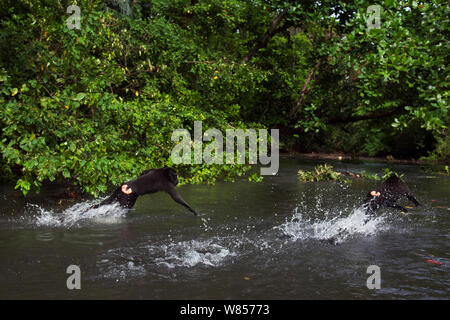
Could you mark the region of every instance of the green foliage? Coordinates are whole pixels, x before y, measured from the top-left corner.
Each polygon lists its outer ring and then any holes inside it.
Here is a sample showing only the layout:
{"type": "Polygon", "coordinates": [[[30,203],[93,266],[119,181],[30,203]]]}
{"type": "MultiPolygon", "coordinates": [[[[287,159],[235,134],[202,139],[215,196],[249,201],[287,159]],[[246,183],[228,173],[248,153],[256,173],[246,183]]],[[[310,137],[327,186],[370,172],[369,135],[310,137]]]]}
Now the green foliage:
{"type": "MultiPolygon", "coordinates": [[[[4,0],[0,4],[0,168],[2,178],[15,180],[17,188],[26,193],[38,189],[44,182],[66,180],[81,186],[84,191],[95,195],[124,180],[137,176],[143,169],[170,165],[171,135],[174,129],[183,128],[192,130],[194,120],[202,120],[205,129],[214,127],[224,132],[228,128],[281,128],[281,146],[301,145],[304,150],[341,151],[357,154],[417,157],[428,154],[430,159],[448,161],[450,152],[448,134],[448,51],[449,7],[442,1],[411,2],[391,1],[382,4],[381,28],[368,30],[366,25],[368,1],[345,2],[321,1],[220,1],[154,0],[122,1],[80,0],[73,3],[81,8],[81,30],[66,28],[66,1],[39,2],[28,0],[4,0]],[[275,29],[269,30],[279,16],[275,29]]],[[[213,183],[219,178],[228,180],[249,174],[249,167],[241,165],[194,165],[177,167],[185,183],[213,183]]],[[[249,180],[260,181],[260,177],[251,174],[249,180]]]]}
{"type": "Polygon", "coordinates": [[[249,181],[259,182],[263,181],[263,176],[261,176],[256,173],[252,173],[249,177],[249,181]]]}
{"type": "Polygon", "coordinates": [[[384,168],[382,172],[381,177],[377,174],[371,174],[367,173],[364,171],[361,172],[361,177],[368,179],[380,181],[378,180],[385,180],[391,176],[392,175],[394,175],[400,178],[404,176],[403,175],[391,170],[390,168],[384,168]]]}
{"type": "Polygon", "coordinates": [[[445,163],[450,163],[450,137],[448,133],[448,130],[446,130],[436,137],[437,143],[436,142],[436,147],[428,156],[420,158],[423,160],[439,161],[440,160],[444,162],[445,163]]]}
{"type": "Polygon", "coordinates": [[[372,180],[380,180],[380,176],[379,178],[378,174],[370,174],[366,172],[363,170],[361,173],[361,177],[372,180]]]}
{"type": "Polygon", "coordinates": [[[307,171],[299,170],[297,174],[300,180],[301,181],[306,182],[329,181],[343,181],[343,180],[340,173],[332,170],[334,168],[330,165],[326,164],[322,165],[317,165],[314,170],[315,171],[307,171]]]}
{"type": "Polygon", "coordinates": [[[370,174],[364,171],[359,174],[350,173],[346,172],[338,172],[333,170],[333,166],[327,164],[322,165],[317,165],[313,171],[308,171],[300,170],[297,172],[300,181],[307,182],[330,181],[335,181],[349,183],[352,181],[350,180],[345,180],[341,177],[344,175],[348,175],[352,177],[369,179],[372,180],[385,180],[392,175],[394,175],[400,178],[403,177],[403,174],[399,174],[389,168],[384,168],[381,175],[375,174],[370,174]]]}
{"type": "Polygon", "coordinates": [[[339,129],[344,128],[348,136],[340,139],[344,150],[346,145],[352,152],[374,156],[397,153],[401,157],[418,157],[425,154],[434,147],[435,139],[429,139],[429,135],[440,136],[449,125],[448,116],[448,50],[449,6],[443,1],[410,2],[394,1],[381,3],[381,28],[368,30],[366,24],[366,9],[372,3],[368,1],[358,1],[353,4],[342,4],[343,10],[348,17],[344,27],[340,24],[336,27],[330,40],[322,42],[319,50],[323,60],[310,93],[303,104],[298,124],[300,128],[304,128],[304,117],[319,121],[330,121],[339,124],[339,129]],[[312,104],[318,109],[313,113],[317,119],[308,115],[312,104]],[[409,149],[399,150],[402,146],[409,146],[409,149]],[[403,134],[407,130],[412,134],[403,134]]]}
{"type": "Polygon", "coordinates": [[[392,176],[397,176],[398,178],[402,178],[403,176],[403,174],[400,174],[394,171],[393,171],[389,168],[385,168],[384,170],[383,168],[382,180],[385,180],[392,176]]]}
{"type": "MultiPolygon", "coordinates": [[[[187,32],[163,17],[147,20],[139,18],[133,20],[103,9],[101,1],[78,3],[83,9],[82,30],[66,29],[62,4],[56,1],[53,7],[24,1],[8,10],[11,14],[3,26],[0,46],[6,48],[5,39],[14,38],[15,46],[10,46],[1,57],[0,80],[0,122],[2,129],[0,139],[1,169],[18,179],[16,186],[26,194],[31,188],[38,189],[45,181],[68,180],[81,186],[84,191],[95,195],[107,191],[107,187],[139,175],[145,168],[171,165],[170,154],[173,144],[170,138],[174,129],[183,128],[192,129],[194,120],[203,120],[205,126],[215,127],[223,131],[236,119],[239,106],[235,99],[237,91],[245,93],[241,88],[255,87],[247,82],[255,77],[238,66],[220,62],[204,65],[206,70],[200,70],[196,64],[187,69],[185,61],[198,59],[204,52],[195,47],[187,32]],[[187,81],[194,72],[197,78],[191,84],[187,81]],[[202,95],[206,92],[217,100],[207,99],[202,95]]],[[[187,177],[181,183],[214,183],[218,177],[228,179],[245,174],[249,167],[241,165],[213,166],[197,166],[176,168],[187,177]]]]}

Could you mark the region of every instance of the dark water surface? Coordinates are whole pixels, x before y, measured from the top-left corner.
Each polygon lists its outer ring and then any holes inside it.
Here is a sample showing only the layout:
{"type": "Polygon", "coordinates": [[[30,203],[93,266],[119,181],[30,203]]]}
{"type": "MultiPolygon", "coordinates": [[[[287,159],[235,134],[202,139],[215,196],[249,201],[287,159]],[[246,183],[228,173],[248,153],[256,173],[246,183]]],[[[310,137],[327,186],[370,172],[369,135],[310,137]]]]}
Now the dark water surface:
{"type": "MultiPolygon", "coordinates": [[[[375,217],[368,217],[355,208],[378,182],[363,179],[355,180],[349,185],[331,182],[319,183],[302,183],[297,180],[297,169],[312,169],[319,161],[282,160],[278,176],[265,178],[263,183],[236,182],[232,183],[218,183],[214,186],[181,186],[179,192],[201,215],[196,217],[162,193],[141,197],[133,210],[127,213],[115,207],[100,208],[81,215],[82,211],[98,200],[59,205],[52,189],[43,190],[40,195],[24,198],[10,187],[0,187],[0,298],[78,299],[383,299],[449,299],[450,177],[426,174],[417,166],[397,165],[390,168],[404,175],[404,179],[423,206],[411,209],[408,215],[384,209],[375,217]],[[77,264],[81,270],[81,290],[67,290],[66,267],[77,264]],[[369,290],[366,285],[367,267],[375,264],[381,269],[381,289],[369,290]],[[438,261],[443,265],[430,264],[427,259],[438,261]]],[[[372,163],[355,164],[332,162],[336,169],[357,172],[381,173],[386,164],[372,163]]]]}

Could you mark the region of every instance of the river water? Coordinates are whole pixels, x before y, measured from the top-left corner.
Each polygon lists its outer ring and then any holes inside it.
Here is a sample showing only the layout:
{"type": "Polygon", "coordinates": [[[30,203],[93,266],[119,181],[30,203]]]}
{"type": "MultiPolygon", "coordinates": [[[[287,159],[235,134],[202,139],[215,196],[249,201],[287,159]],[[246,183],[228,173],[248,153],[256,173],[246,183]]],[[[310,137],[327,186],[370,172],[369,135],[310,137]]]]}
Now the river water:
{"type": "MultiPolygon", "coordinates": [[[[162,193],[140,197],[132,210],[127,213],[113,206],[82,212],[102,199],[80,201],[76,203],[59,202],[55,194],[59,191],[48,186],[39,194],[25,198],[8,186],[0,186],[0,299],[6,299],[449,299],[450,177],[426,173],[415,165],[390,165],[391,170],[401,173],[422,206],[410,209],[410,214],[402,214],[392,209],[382,209],[375,217],[368,217],[358,208],[368,191],[377,186],[379,182],[357,178],[350,184],[330,182],[304,183],[298,181],[296,173],[299,169],[310,170],[321,161],[281,160],[279,173],[257,184],[244,181],[218,183],[214,186],[200,185],[179,187],[179,191],[187,202],[199,212],[200,216],[196,217],[162,193]],[[66,283],[69,276],[66,271],[70,264],[79,266],[81,273],[81,290],[68,290],[66,283]],[[381,289],[367,289],[367,279],[372,275],[366,271],[371,264],[380,267],[381,289]]],[[[379,173],[388,165],[380,163],[349,163],[328,161],[338,170],[357,172],[379,173]]]]}

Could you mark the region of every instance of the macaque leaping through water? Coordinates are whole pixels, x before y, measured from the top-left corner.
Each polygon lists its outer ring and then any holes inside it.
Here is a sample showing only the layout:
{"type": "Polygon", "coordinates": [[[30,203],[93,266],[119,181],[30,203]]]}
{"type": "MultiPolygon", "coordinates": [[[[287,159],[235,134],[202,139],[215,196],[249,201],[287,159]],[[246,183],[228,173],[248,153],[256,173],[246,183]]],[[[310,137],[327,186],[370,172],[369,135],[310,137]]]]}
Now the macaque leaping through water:
{"type": "Polygon", "coordinates": [[[138,197],[147,194],[155,193],[161,191],[167,192],[172,198],[176,202],[186,207],[190,211],[197,215],[196,211],[187,204],[174,187],[178,184],[177,172],[173,168],[166,167],[164,168],[144,170],[137,179],[123,183],[119,188],[114,191],[112,195],[100,203],[90,208],[97,208],[103,205],[115,203],[119,203],[121,207],[129,209],[133,207],[138,197]]]}
{"type": "Polygon", "coordinates": [[[405,197],[411,201],[417,206],[421,205],[420,204],[410,190],[406,184],[400,178],[393,174],[381,184],[381,186],[375,190],[370,191],[367,195],[364,205],[363,205],[367,213],[375,213],[379,209],[384,206],[394,208],[405,212],[409,211],[407,209],[396,203],[400,198],[405,197]]]}

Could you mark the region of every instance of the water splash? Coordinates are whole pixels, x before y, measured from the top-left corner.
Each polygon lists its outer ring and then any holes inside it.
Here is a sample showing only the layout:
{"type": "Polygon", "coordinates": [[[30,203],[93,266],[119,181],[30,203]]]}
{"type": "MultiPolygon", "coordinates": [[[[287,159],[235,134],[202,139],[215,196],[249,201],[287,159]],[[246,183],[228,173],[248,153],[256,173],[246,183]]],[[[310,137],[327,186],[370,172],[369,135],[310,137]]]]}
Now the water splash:
{"type": "MultiPolygon", "coordinates": [[[[76,204],[60,213],[51,210],[47,210],[37,205],[32,204],[28,204],[28,208],[36,212],[33,216],[34,218],[33,223],[38,226],[61,227],[71,227],[82,224],[84,222],[90,222],[106,224],[114,224],[122,221],[126,214],[127,210],[121,207],[117,204],[106,205],[90,209],[94,203],[88,201],[76,204]]],[[[95,201],[98,202],[102,201],[102,199],[95,201]]]]}
{"type": "MultiPolygon", "coordinates": [[[[366,237],[388,229],[388,224],[383,216],[376,217],[366,215],[362,209],[336,211],[336,208],[328,208],[318,203],[309,208],[301,202],[302,209],[295,208],[294,212],[288,220],[276,226],[271,227],[263,232],[254,230],[254,224],[237,227],[227,226],[221,230],[226,231],[226,235],[210,235],[202,239],[183,240],[169,234],[167,238],[161,241],[155,242],[151,240],[132,247],[111,249],[104,256],[100,257],[99,267],[104,270],[108,277],[119,278],[139,277],[149,272],[163,276],[168,276],[168,270],[200,268],[217,268],[236,260],[236,256],[240,259],[267,251],[271,254],[277,254],[284,251],[287,244],[299,240],[333,240],[333,243],[340,243],[358,235],[366,237]],[[280,232],[289,238],[287,243],[285,237],[280,238],[280,232]],[[108,263],[101,263],[106,259],[108,263]]],[[[202,220],[201,226],[208,229],[213,228],[208,225],[209,220],[202,220]]]]}
{"type": "Polygon", "coordinates": [[[123,264],[111,264],[111,261],[108,259],[104,259],[98,262],[98,267],[103,271],[99,274],[101,278],[115,278],[117,281],[122,280],[126,280],[129,278],[137,277],[141,277],[145,276],[147,272],[146,272],[145,268],[138,263],[134,261],[129,261],[123,264]]]}
{"type": "Polygon", "coordinates": [[[287,221],[281,225],[273,228],[280,230],[293,241],[310,239],[323,240],[329,241],[333,243],[342,243],[350,238],[358,235],[363,236],[371,236],[381,231],[387,230],[389,228],[385,221],[385,216],[380,216],[376,217],[367,215],[362,208],[353,209],[348,215],[343,211],[339,211],[337,215],[330,218],[331,214],[327,213],[320,219],[315,218],[305,214],[296,206],[293,216],[287,221]]]}
{"type": "Polygon", "coordinates": [[[162,258],[155,258],[156,264],[163,264],[170,268],[179,267],[193,267],[200,264],[213,267],[220,265],[226,257],[236,256],[236,253],[214,241],[216,239],[209,239],[205,240],[193,240],[167,244],[160,247],[163,252],[162,258]]]}
{"type": "Polygon", "coordinates": [[[171,238],[161,243],[151,244],[146,243],[128,248],[120,248],[108,250],[105,254],[97,263],[102,277],[119,279],[123,280],[136,277],[141,277],[149,272],[152,273],[167,275],[167,270],[171,270],[177,268],[189,269],[195,267],[217,267],[223,265],[227,259],[237,256],[236,252],[222,243],[224,239],[215,237],[205,240],[194,240],[174,242],[171,238]]]}
{"type": "Polygon", "coordinates": [[[201,217],[202,225],[204,231],[206,232],[211,230],[211,227],[209,225],[209,221],[212,219],[209,217],[207,218],[201,217]]]}

